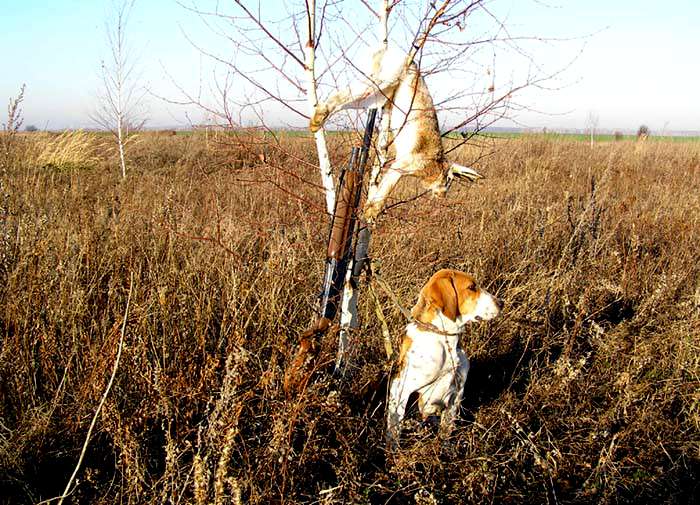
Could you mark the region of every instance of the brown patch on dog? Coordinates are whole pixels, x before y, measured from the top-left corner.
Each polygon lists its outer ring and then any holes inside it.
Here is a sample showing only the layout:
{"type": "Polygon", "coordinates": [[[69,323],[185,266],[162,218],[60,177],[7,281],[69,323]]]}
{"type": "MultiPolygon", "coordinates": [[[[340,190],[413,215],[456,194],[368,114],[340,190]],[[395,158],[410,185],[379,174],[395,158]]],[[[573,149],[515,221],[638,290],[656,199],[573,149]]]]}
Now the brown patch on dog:
{"type": "Polygon", "coordinates": [[[402,340],[399,355],[397,366],[393,374],[398,374],[404,368],[406,360],[406,356],[412,344],[413,340],[408,336],[404,336],[402,340]]]}

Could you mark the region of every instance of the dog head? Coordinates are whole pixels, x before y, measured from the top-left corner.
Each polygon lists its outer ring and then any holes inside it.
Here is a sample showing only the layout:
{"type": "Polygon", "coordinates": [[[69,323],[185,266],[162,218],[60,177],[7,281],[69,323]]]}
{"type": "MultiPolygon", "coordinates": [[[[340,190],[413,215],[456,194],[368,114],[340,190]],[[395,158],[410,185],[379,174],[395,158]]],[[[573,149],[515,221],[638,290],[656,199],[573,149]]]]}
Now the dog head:
{"type": "Polygon", "coordinates": [[[443,269],[434,274],[422,289],[417,303],[412,310],[412,316],[419,321],[426,323],[432,323],[438,312],[458,324],[463,324],[467,322],[492,319],[500,313],[503,303],[478,285],[474,278],[466,273],[449,269],[443,269]]]}

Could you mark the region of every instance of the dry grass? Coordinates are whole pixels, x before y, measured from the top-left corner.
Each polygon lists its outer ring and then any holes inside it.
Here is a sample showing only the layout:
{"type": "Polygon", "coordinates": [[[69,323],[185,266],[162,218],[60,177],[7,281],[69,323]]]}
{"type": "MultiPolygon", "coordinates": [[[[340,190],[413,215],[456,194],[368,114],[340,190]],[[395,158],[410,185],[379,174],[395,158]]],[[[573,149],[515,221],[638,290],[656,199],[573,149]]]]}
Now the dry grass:
{"type": "Polygon", "coordinates": [[[52,133],[37,133],[33,135],[32,143],[36,148],[35,160],[33,164],[54,170],[65,170],[93,168],[101,162],[98,152],[106,148],[107,140],[82,130],[68,130],[57,135],[52,133]]]}
{"type": "MultiPolygon", "coordinates": [[[[489,178],[476,186],[459,188],[443,201],[422,200],[395,208],[373,235],[372,254],[381,261],[383,276],[406,304],[412,304],[422,283],[439,267],[456,267],[473,273],[508,304],[501,320],[474,327],[462,343],[472,358],[462,420],[449,440],[437,440],[433,429],[415,422],[406,430],[401,451],[390,456],[383,451],[383,341],[369,296],[361,306],[362,328],[355,336],[352,378],[339,385],[320,372],[304,396],[290,401],[280,388],[284,367],[297,336],[310,322],[320,281],[327,224],[315,172],[312,142],[299,138],[280,138],[285,154],[252,135],[223,147],[217,138],[147,134],[132,152],[130,177],[121,182],[115,165],[103,158],[93,171],[46,170],[26,156],[15,156],[3,177],[0,334],[0,502],[31,503],[60,494],[74,466],[87,429],[110,374],[118,343],[112,328],[124,312],[132,271],[135,283],[120,369],[101,415],[71,500],[76,503],[569,503],[691,502],[698,495],[700,332],[700,145],[619,142],[590,149],[587,144],[530,137],[504,141],[478,167],[489,178]]],[[[388,300],[380,295],[395,339],[405,322],[388,300]]],[[[337,136],[331,155],[340,164],[347,148],[337,136]]],[[[335,343],[328,337],[323,357],[332,358],[335,343]]],[[[460,160],[467,163],[477,152],[464,148],[460,160]]],[[[402,194],[409,197],[417,189],[407,183],[402,194]]]]}

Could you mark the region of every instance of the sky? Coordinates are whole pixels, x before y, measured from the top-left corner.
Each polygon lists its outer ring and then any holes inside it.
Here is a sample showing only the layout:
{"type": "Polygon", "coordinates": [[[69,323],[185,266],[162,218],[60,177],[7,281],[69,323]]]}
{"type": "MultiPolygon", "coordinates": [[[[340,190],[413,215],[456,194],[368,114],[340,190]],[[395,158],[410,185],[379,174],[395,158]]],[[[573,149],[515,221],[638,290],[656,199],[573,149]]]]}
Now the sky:
{"type": "MultiPolygon", "coordinates": [[[[473,77],[466,83],[447,73],[427,80],[432,93],[438,98],[470,85],[476,93],[483,90],[483,80],[494,71],[497,91],[521,80],[535,69],[538,76],[557,74],[541,86],[526,89],[512,99],[520,106],[499,124],[533,128],[585,129],[593,116],[600,130],[633,130],[645,123],[655,132],[700,131],[700,100],[693,98],[700,84],[700,35],[695,24],[700,17],[700,3],[695,0],[575,0],[492,0],[488,9],[506,24],[511,35],[524,37],[516,49],[499,47],[476,53],[473,58],[462,60],[460,70],[473,77]]],[[[101,62],[110,55],[104,28],[113,0],[1,0],[0,41],[4,50],[0,82],[0,99],[6,103],[26,83],[23,106],[24,124],[52,130],[96,127],[90,117],[99,103],[101,62]]],[[[142,112],[150,127],[183,127],[192,122],[205,121],[207,114],[197,107],[185,107],[175,102],[187,101],[185,94],[196,95],[199,89],[214,89],[224,73],[204,52],[228,60],[234,52],[228,39],[234,32],[229,25],[211,19],[209,25],[174,0],[136,0],[127,27],[127,40],[137,60],[138,85],[146,89],[142,112]]],[[[367,21],[357,14],[358,0],[346,0],[339,5],[353,23],[332,26],[326,35],[336,41],[350,40],[348,34],[367,21]]],[[[266,123],[275,126],[302,126],[305,122],[280,104],[261,106],[266,123]]],[[[276,75],[257,73],[259,60],[236,52],[238,66],[273,87],[285,85],[276,75]]],[[[232,101],[238,103],[255,99],[243,78],[235,75],[230,80],[232,101]]],[[[282,0],[260,0],[260,8],[281,19],[287,10],[282,0]]],[[[240,110],[240,122],[253,125],[258,119],[250,108],[240,110]]],[[[483,15],[463,31],[487,32],[483,15]]],[[[322,96],[334,87],[325,73],[322,96]]],[[[196,5],[213,9],[217,2],[201,0],[196,5]]],[[[405,36],[395,27],[394,42],[401,44],[405,36]]],[[[219,2],[231,13],[230,2],[219,2]]],[[[342,69],[333,76],[342,81],[342,69]]],[[[247,2],[257,9],[259,2],[247,2]]],[[[288,39],[293,34],[281,32],[288,39]]],[[[205,98],[204,103],[217,107],[205,98]]]]}

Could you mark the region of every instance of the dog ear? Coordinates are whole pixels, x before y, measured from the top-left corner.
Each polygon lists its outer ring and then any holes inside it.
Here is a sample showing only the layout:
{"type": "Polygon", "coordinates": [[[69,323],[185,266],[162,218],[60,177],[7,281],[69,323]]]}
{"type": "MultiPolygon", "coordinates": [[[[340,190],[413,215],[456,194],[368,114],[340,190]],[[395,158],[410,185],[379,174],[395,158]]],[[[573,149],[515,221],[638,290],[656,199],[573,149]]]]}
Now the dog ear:
{"type": "Polygon", "coordinates": [[[452,282],[451,277],[442,277],[435,280],[429,291],[429,301],[432,307],[440,309],[444,316],[455,322],[459,312],[458,298],[456,290],[452,282]]]}
{"type": "Polygon", "coordinates": [[[443,298],[443,306],[442,310],[443,314],[451,320],[455,322],[459,313],[459,299],[457,290],[451,277],[447,278],[441,279],[442,286],[441,291],[443,298]]]}
{"type": "Polygon", "coordinates": [[[412,309],[411,314],[414,319],[426,323],[431,323],[438,309],[441,311],[444,316],[456,322],[459,311],[459,299],[457,289],[453,281],[453,274],[446,270],[435,275],[425,287],[421,290],[418,301],[412,309]]]}
{"type": "Polygon", "coordinates": [[[450,278],[457,301],[457,312],[461,315],[465,315],[471,312],[476,304],[477,291],[478,289],[474,280],[469,276],[461,272],[454,272],[450,278]],[[463,313],[463,308],[465,313],[463,313]]]}

